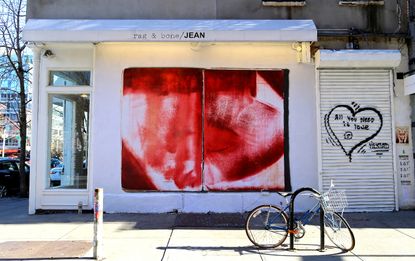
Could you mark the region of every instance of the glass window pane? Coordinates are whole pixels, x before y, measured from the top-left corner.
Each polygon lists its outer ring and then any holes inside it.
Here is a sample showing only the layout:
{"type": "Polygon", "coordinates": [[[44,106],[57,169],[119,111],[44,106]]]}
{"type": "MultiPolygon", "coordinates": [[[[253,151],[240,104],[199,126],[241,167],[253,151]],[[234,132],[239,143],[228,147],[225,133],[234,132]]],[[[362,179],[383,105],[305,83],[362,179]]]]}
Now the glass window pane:
{"type": "Polygon", "coordinates": [[[87,187],[87,171],[88,143],[89,115],[89,94],[54,94],[49,96],[49,116],[51,120],[49,127],[49,141],[50,155],[48,164],[50,167],[48,175],[48,182],[47,187],[52,188],[77,189],[83,189],[87,187]]]}
{"type": "Polygon", "coordinates": [[[60,87],[81,86],[90,86],[90,71],[50,71],[49,74],[49,85],[51,86],[60,87]]]}

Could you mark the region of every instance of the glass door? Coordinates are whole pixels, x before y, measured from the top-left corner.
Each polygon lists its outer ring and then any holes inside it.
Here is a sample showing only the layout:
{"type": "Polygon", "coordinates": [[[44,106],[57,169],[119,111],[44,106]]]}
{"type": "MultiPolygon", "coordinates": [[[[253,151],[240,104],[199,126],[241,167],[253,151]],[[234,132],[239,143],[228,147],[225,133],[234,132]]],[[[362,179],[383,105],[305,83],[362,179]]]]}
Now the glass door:
{"type": "Polygon", "coordinates": [[[56,189],[87,189],[88,163],[88,145],[90,96],[87,94],[49,94],[49,136],[50,166],[47,181],[47,188],[56,189]]]}

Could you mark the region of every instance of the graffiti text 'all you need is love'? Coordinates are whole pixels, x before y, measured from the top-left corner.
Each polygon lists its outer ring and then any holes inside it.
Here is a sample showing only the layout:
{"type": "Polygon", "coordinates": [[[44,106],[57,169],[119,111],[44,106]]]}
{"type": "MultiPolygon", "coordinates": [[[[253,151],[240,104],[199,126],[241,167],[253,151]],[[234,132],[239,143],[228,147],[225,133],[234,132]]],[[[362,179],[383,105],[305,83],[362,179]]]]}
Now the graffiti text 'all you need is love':
{"type": "Polygon", "coordinates": [[[351,163],[353,154],[356,153],[364,154],[369,151],[375,153],[380,156],[389,151],[389,143],[385,142],[374,142],[373,139],[381,132],[383,125],[383,116],[376,108],[368,107],[362,107],[354,101],[351,105],[341,104],[335,106],[325,115],[324,122],[325,128],[328,134],[326,141],[336,147],[339,147],[349,159],[351,163]]]}

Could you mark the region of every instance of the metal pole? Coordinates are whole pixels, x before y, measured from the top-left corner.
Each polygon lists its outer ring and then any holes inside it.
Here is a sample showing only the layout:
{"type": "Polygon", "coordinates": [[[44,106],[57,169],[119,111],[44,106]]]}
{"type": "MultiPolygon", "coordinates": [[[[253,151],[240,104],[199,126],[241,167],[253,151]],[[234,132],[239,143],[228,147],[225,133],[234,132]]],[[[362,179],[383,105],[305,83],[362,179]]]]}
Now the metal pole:
{"type": "Polygon", "coordinates": [[[103,228],[103,189],[101,188],[97,188],[95,189],[94,200],[94,235],[93,248],[94,246],[93,253],[93,258],[97,260],[102,260],[103,258],[102,246],[103,228]]]}
{"type": "Polygon", "coordinates": [[[3,131],[3,135],[2,150],[2,157],[4,157],[5,153],[5,141],[6,139],[5,134],[5,130],[3,131]]]}
{"type": "Polygon", "coordinates": [[[320,251],[324,251],[325,249],[325,242],[324,225],[324,210],[320,205],[320,251]]]}
{"type": "Polygon", "coordinates": [[[5,145],[6,139],[8,135],[7,125],[5,125],[3,131],[3,136],[2,151],[2,157],[6,156],[5,155],[5,145]]]}
{"type": "Polygon", "coordinates": [[[288,229],[290,236],[290,246],[289,250],[293,251],[294,249],[294,233],[293,235],[294,227],[294,202],[295,198],[298,193],[299,190],[296,190],[292,196],[291,196],[289,209],[290,213],[289,220],[289,229],[288,229]]]}
{"type": "Polygon", "coordinates": [[[317,195],[320,195],[320,193],[314,189],[312,188],[307,187],[303,187],[295,191],[292,195],[290,200],[289,211],[290,211],[289,222],[288,226],[289,226],[288,230],[290,235],[290,245],[289,250],[294,250],[294,213],[295,215],[294,211],[295,207],[294,206],[295,200],[298,194],[303,193],[301,192],[309,191],[317,195]]]}

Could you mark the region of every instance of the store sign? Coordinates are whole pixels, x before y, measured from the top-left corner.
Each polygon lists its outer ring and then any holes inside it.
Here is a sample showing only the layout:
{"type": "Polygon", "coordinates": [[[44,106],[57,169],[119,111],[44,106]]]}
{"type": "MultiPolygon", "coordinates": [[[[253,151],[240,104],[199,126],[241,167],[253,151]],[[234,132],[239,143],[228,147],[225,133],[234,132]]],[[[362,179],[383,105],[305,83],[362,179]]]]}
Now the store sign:
{"type": "Polygon", "coordinates": [[[128,42],[132,41],[135,42],[180,42],[205,41],[212,42],[216,41],[233,42],[237,41],[248,42],[260,42],[264,41],[281,42],[310,42],[317,41],[317,30],[312,20],[277,20],[273,19],[267,20],[248,20],[238,19],[234,20],[224,19],[176,20],[172,19],[164,20],[152,20],[139,19],[135,20],[119,19],[95,19],[91,20],[85,19],[29,19],[26,24],[23,32],[25,41],[38,42],[128,42]]]}
{"type": "Polygon", "coordinates": [[[398,156],[399,164],[398,169],[400,176],[401,181],[401,185],[412,185],[411,172],[410,164],[409,155],[401,154],[399,155],[398,156]]]}
{"type": "Polygon", "coordinates": [[[145,32],[134,33],[133,35],[133,39],[139,41],[179,41],[200,40],[204,40],[208,38],[208,34],[206,32],[202,31],[183,31],[179,32],[165,31],[147,31],[145,32]]]}
{"type": "Polygon", "coordinates": [[[415,205],[415,190],[414,183],[415,185],[414,167],[413,169],[414,164],[412,154],[410,135],[410,126],[397,126],[395,130],[396,136],[396,152],[397,150],[396,159],[397,159],[396,166],[398,180],[399,202],[399,207],[404,209],[407,208],[413,208],[415,205]]]}
{"type": "Polygon", "coordinates": [[[409,150],[409,134],[410,126],[397,126],[395,128],[396,138],[396,142],[398,154],[398,164],[397,168],[401,183],[402,186],[412,186],[414,182],[414,177],[410,156],[410,155],[405,152],[409,150]]]}

